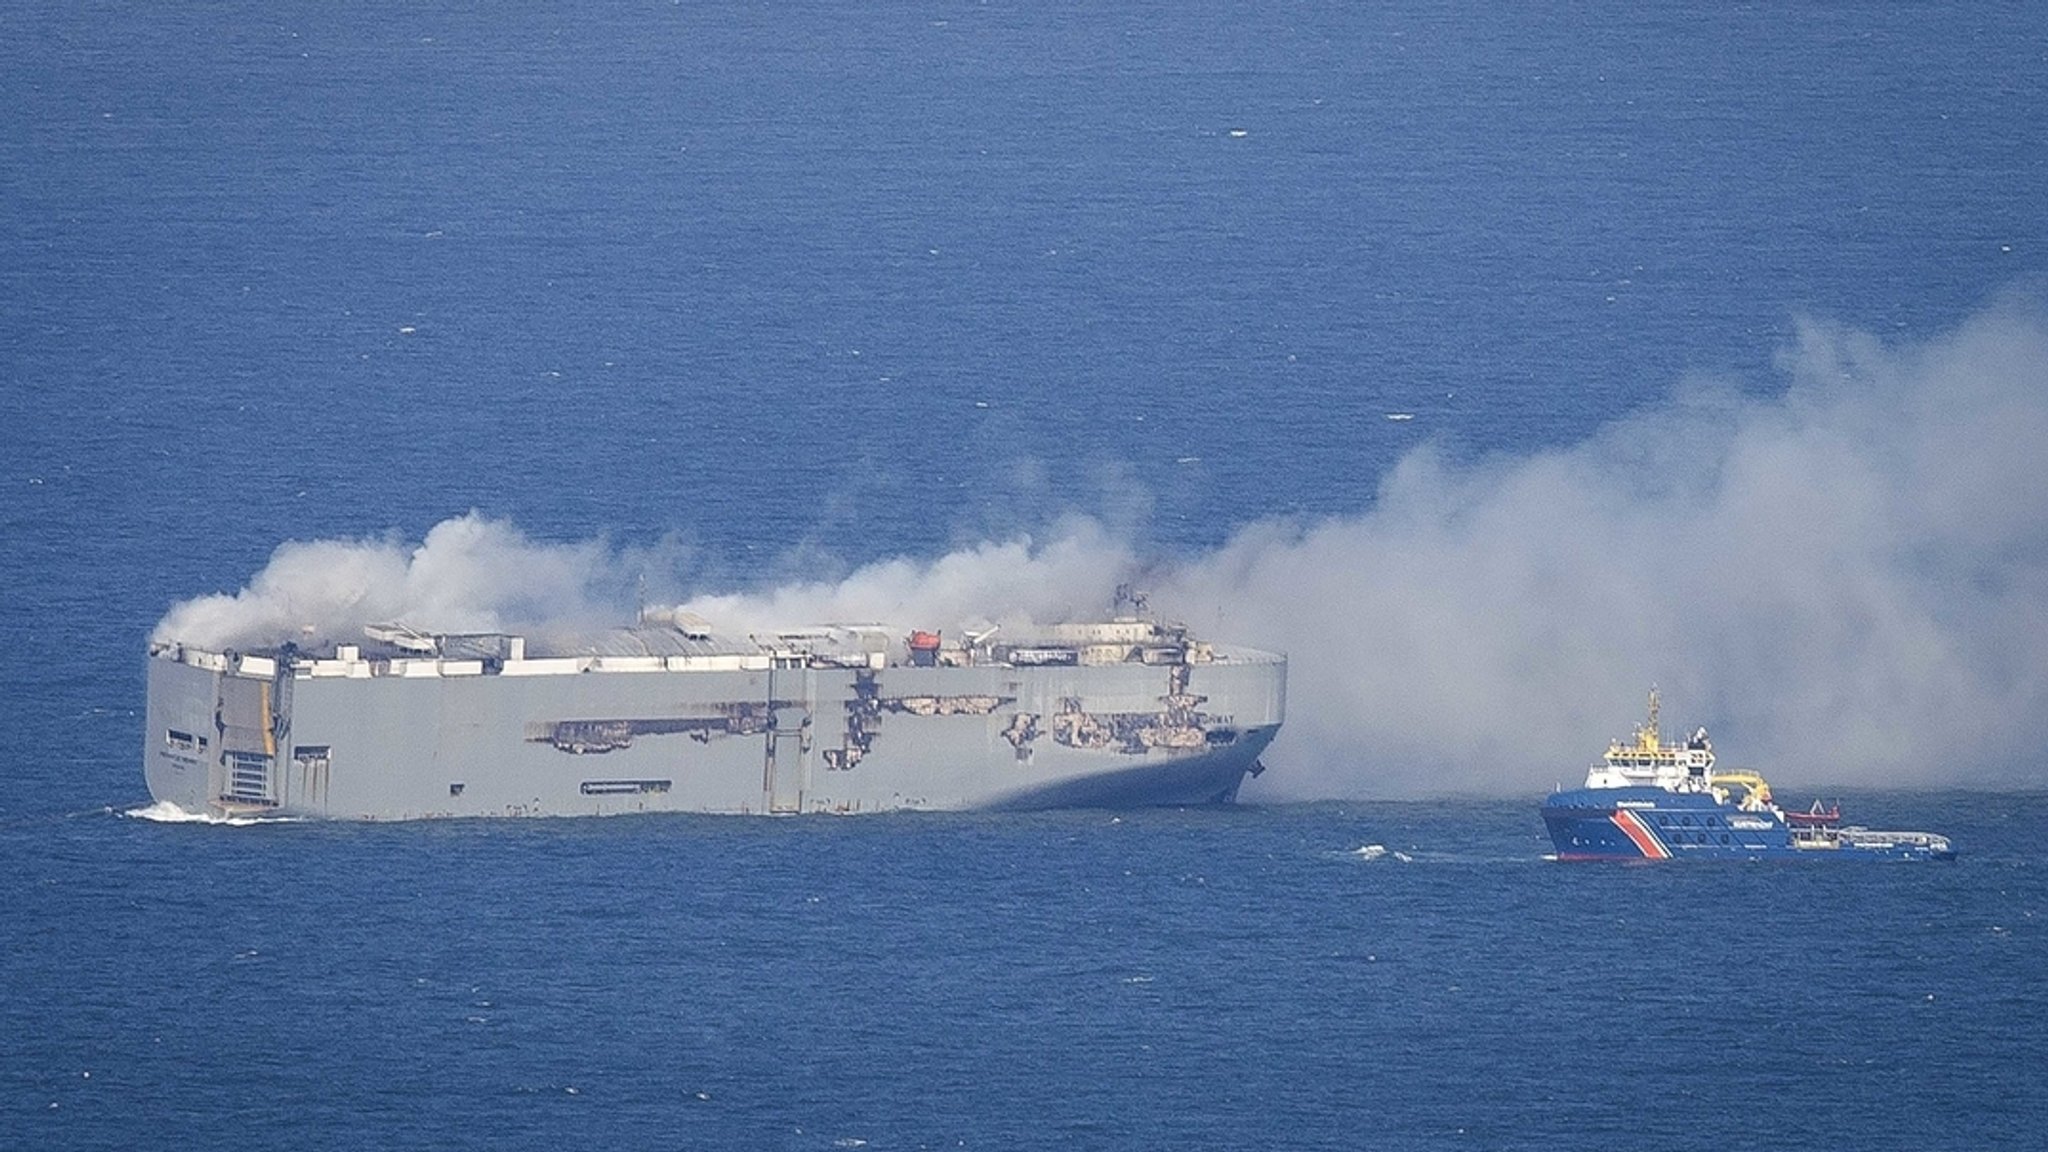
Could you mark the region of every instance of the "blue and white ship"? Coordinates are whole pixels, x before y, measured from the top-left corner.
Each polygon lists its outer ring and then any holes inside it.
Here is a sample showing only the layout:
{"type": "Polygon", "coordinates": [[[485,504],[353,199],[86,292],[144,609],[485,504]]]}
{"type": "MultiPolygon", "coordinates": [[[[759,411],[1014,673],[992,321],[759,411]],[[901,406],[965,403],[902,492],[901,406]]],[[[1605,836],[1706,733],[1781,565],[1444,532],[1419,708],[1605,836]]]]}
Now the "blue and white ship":
{"type": "Polygon", "coordinates": [[[1711,742],[1701,727],[1681,744],[1661,742],[1658,725],[1658,695],[1651,689],[1648,718],[1629,742],[1613,741],[1600,762],[1592,766],[1582,788],[1557,790],[1542,804],[1542,814],[1560,860],[1628,860],[1834,858],[1954,860],[1948,838],[1928,832],[1884,831],[1841,825],[1839,807],[1787,812],[1774,803],[1768,782],[1752,771],[1716,772],[1711,742]]]}

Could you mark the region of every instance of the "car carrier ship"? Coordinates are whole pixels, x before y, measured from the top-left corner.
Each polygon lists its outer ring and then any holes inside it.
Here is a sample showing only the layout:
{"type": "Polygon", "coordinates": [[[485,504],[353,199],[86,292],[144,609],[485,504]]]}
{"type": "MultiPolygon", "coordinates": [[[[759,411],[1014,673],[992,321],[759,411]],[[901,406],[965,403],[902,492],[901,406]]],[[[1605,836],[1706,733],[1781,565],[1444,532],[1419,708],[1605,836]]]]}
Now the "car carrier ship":
{"type": "Polygon", "coordinates": [[[1210,642],[1144,615],[1040,627],[1020,636],[989,627],[957,634],[866,626],[828,626],[726,636],[687,611],[652,610],[631,626],[586,633],[430,633],[396,624],[371,626],[345,641],[290,643],[250,651],[212,650],[161,638],[149,649],[144,771],[151,796],[197,816],[374,820],[673,812],[757,814],[1213,804],[1231,801],[1279,730],[1285,706],[1284,657],[1210,642]]]}
{"type": "Polygon", "coordinates": [[[1613,741],[1580,788],[1556,791],[1540,809],[1559,860],[1777,859],[1955,859],[1948,838],[1929,832],[1876,830],[1842,823],[1838,804],[1824,809],[1817,802],[1805,811],[1780,809],[1762,775],[1748,771],[1716,772],[1712,744],[1701,727],[1681,745],[1660,740],[1657,691],[1650,689],[1648,718],[1630,741],[1613,741]]]}

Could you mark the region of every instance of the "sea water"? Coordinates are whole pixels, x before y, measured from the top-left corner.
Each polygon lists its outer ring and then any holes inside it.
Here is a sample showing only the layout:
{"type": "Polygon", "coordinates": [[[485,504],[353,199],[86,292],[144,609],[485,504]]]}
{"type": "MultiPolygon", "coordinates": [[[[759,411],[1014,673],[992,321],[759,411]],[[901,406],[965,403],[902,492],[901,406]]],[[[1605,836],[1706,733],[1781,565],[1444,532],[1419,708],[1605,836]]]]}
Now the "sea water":
{"type": "Polygon", "coordinates": [[[11,897],[1,1100],[13,1146],[546,1147],[589,1142],[634,1147],[1528,1147],[1829,1148],[1851,1135],[1900,1147],[2020,1147],[2043,1120],[2041,986],[2048,901],[2040,796],[1912,793],[1846,797],[1859,815],[1943,828],[1962,849],[1958,864],[1827,863],[1577,866],[1549,862],[1533,802],[1344,803],[1214,810],[794,819],[646,817],[415,825],[164,826],[101,811],[6,825],[11,897]]]}
{"type": "Polygon", "coordinates": [[[1210,550],[1255,520],[1355,515],[1418,446],[1458,461],[1517,460],[1570,445],[1705,375],[1764,399],[1804,316],[1907,344],[1932,339],[2045,272],[2043,16],[2024,5],[1590,5],[1517,13],[1447,5],[1199,4],[636,5],[556,10],[37,7],[0,16],[0,792],[0,1147],[936,1147],[1990,1147],[2035,1143],[2045,1117],[2043,803],[2038,794],[1860,792],[1842,798],[1858,819],[1950,834],[1955,866],[1586,868],[1547,863],[1534,797],[1374,802],[1375,764],[1300,765],[1294,779],[1346,779],[1351,800],[1309,804],[1276,767],[1237,810],[757,821],[658,818],[379,827],[170,823],[141,818],[142,641],[171,602],[244,584],[281,540],[420,534],[473,507],[546,539],[672,548],[694,587],[744,588],[1034,531],[1077,511],[1165,556],[1210,550]]]}

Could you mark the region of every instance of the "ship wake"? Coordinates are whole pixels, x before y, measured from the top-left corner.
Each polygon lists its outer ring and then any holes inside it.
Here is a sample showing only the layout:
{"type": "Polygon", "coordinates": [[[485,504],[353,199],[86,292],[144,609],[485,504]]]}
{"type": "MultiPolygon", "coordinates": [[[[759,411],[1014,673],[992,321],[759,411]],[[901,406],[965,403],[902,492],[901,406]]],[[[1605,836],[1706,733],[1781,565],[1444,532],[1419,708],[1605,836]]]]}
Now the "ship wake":
{"type": "Polygon", "coordinates": [[[195,813],[180,807],[169,801],[158,801],[147,806],[117,811],[121,818],[168,824],[203,824],[236,827],[300,822],[300,817],[265,817],[241,815],[230,816],[208,813],[195,813]]]}

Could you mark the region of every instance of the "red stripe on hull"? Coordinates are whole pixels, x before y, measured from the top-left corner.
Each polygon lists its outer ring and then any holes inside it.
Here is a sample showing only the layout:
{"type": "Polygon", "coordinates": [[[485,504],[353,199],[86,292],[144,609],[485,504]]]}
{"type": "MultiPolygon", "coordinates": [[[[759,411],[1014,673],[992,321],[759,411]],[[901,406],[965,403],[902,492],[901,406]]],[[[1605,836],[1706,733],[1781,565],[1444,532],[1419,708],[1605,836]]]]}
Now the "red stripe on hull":
{"type": "Polygon", "coordinates": [[[1646,859],[1666,859],[1670,857],[1670,853],[1650,829],[1633,811],[1618,810],[1609,818],[1636,846],[1646,859]]]}

